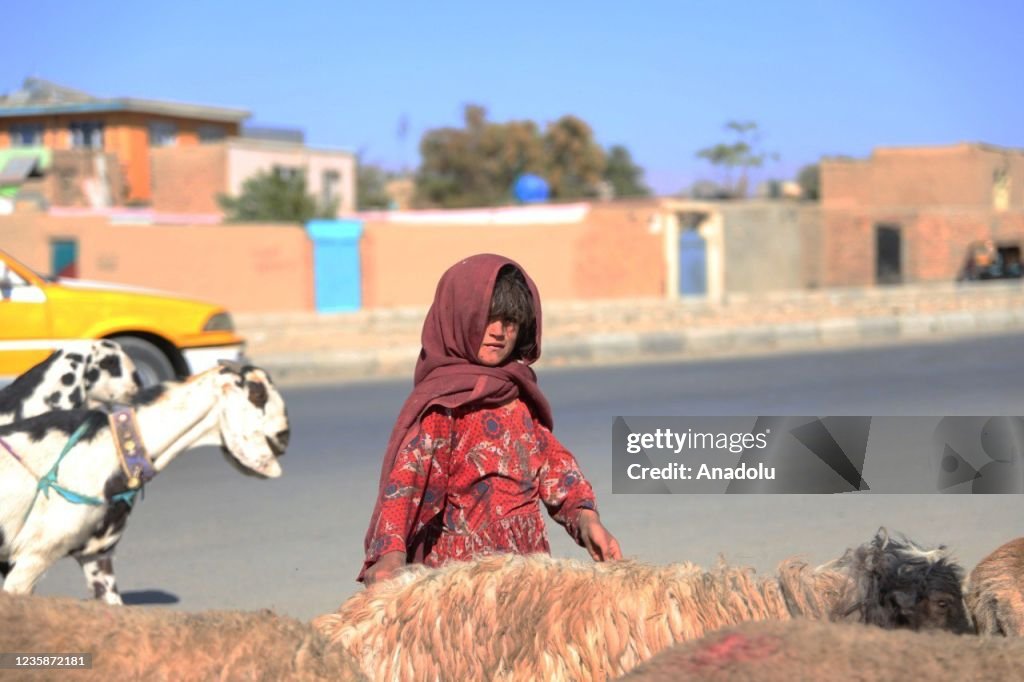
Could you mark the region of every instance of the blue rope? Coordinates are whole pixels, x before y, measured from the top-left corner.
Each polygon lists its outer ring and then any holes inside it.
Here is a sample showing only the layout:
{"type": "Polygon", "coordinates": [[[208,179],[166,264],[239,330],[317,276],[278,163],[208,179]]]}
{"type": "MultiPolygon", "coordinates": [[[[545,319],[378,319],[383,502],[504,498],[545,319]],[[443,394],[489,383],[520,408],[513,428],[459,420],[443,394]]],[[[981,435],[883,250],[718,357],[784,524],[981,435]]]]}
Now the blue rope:
{"type": "Polygon", "coordinates": [[[75,492],[61,486],[56,482],[60,464],[63,459],[79,441],[85,433],[89,425],[89,417],[87,417],[71,436],[50,471],[38,481],[36,492],[32,502],[23,519],[23,526],[26,522],[41,491],[48,500],[50,488],[54,490],[67,501],[76,504],[85,504],[95,506],[99,506],[103,504],[102,500],[75,492]]]}
{"type": "Polygon", "coordinates": [[[112,495],[110,500],[113,502],[122,501],[126,503],[129,507],[133,507],[135,500],[137,494],[144,491],[144,487],[126,491],[112,495]]]}

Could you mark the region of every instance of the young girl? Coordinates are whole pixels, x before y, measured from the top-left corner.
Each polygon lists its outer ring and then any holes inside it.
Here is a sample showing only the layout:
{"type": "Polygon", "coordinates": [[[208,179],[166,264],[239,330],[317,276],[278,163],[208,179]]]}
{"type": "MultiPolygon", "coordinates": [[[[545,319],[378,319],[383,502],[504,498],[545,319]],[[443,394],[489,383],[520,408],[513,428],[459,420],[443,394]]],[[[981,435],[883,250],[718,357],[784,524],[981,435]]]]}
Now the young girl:
{"type": "Polygon", "coordinates": [[[583,477],[573,456],[552,436],[552,412],[529,365],[539,358],[541,347],[541,302],[534,284],[518,264],[499,255],[482,254],[464,259],[449,269],[440,279],[422,331],[422,348],[414,376],[414,388],[403,406],[385,453],[378,497],[365,540],[366,558],[358,579],[368,585],[386,578],[409,561],[435,566],[450,560],[465,560],[487,552],[533,553],[550,551],[538,501],[543,501],[552,517],[597,561],[622,558],[617,541],[599,521],[592,487],[583,477]]]}

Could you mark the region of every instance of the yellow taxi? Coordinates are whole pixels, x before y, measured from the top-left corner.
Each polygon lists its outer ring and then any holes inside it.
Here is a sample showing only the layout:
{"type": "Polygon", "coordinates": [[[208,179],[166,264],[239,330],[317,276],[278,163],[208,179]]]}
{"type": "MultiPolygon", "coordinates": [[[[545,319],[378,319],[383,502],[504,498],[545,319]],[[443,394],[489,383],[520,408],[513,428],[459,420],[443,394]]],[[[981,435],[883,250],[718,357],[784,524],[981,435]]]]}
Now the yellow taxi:
{"type": "Polygon", "coordinates": [[[0,385],[6,383],[47,357],[54,349],[75,341],[106,338],[118,342],[135,363],[145,386],[167,379],[183,378],[213,366],[220,360],[242,360],[245,341],[235,333],[231,317],[225,309],[216,305],[157,292],[120,285],[63,278],[55,280],[41,276],[0,250],[0,385]]]}

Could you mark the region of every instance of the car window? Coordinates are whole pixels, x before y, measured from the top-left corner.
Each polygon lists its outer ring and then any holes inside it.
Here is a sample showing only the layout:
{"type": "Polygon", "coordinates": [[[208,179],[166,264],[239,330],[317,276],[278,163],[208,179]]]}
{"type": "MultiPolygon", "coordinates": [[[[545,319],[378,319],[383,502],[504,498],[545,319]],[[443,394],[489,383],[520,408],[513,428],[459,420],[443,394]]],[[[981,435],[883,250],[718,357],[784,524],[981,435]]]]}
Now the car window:
{"type": "Polygon", "coordinates": [[[45,300],[45,296],[39,288],[31,284],[10,268],[6,262],[0,260],[0,300],[18,302],[40,302],[45,300]]]}

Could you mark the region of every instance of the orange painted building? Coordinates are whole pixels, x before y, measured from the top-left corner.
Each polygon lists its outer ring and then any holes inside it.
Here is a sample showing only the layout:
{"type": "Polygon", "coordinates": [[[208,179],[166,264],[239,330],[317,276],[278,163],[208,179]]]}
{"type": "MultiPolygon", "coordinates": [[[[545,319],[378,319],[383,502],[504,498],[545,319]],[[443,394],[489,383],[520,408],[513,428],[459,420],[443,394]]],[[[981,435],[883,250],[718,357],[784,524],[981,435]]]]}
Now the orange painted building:
{"type": "Polygon", "coordinates": [[[197,145],[206,142],[215,142],[239,135],[241,124],[250,114],[245,110],[132,98],[100,98],[38,79],[28,78],[20,91],[0,97],[0,149],[15,147],[41,147],[54,150],[91,149],[117,155],[125,185],[125,196],[115,198],[115,203],[149,203],[152,198],[151,159],[150,150],[155,147],[197,145]]]}

